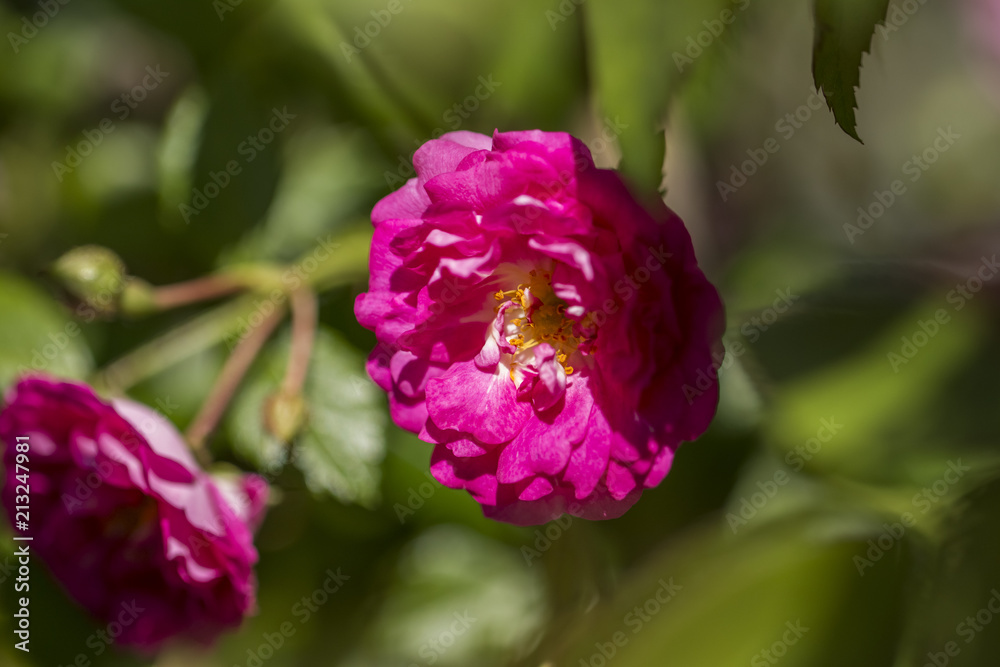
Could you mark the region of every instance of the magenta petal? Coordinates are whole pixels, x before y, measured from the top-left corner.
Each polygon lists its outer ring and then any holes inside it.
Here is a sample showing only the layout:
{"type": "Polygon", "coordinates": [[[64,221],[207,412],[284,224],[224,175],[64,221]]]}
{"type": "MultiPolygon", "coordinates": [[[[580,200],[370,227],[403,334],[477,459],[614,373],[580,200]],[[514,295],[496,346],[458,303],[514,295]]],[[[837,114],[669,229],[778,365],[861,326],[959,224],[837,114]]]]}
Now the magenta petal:
{"type": "Polygon", "coordinates": [[[419,219],[430,203],[429,198],[423,189],[418,187],[416,179],[412,179],[398,190],[382,199],[374,208],[371,216],[373,223],[377,226],[388,220],[397,219],[419,219]]]}
{"type": "Polygon", "coordinates": [[[541,473],[554,475],[562,471],[569,460],[572,447],[572,443],[556,440],[548,441],[540,438],[544,433],[544,425],[537,418],[533,418],[518,437],[503,449],[500,456],[497,472],[498,480],[502,483],[516,483],[534,474],[541,473]]]}
{"type": "Polygon", "coordinates": [[[626,466],[613,460],[609,462],[607,472],[606,485],[612,497],[616,500],[620,500],[624,498],[636,488],[637,484],[634,477],[626,466]]]}
{"type": "Polygon", "coordinates": [[[439,445],[433,451],[430,469],[433,476],[444,485],[452,488],[468,490],[478,502],[489,505],[496,504],[498,486],[495,475],[490,472],[495,465],[495,457],[486,456],[469,458],[458,457],[443,446],[439,445]]]}
{"type": "Polygon", "coordinates": [[[563,369],[556,359],[556,352],[548,343],[537,346],[535,355],[538,375],[532,393],[532,400],[535,410],[543,412],[555,405],[563,397],[566,388],[567,378],[563,369]]]}
{"type": "Polygon", "coordinates": [[[258,475],[252,474],[242,475],[240,482],[240,489],[241,495],[246,501],[237,505],[239,518],[247,523],[251,530],[256,531],[263,521],[268,500],[270,496],[270,488],[266,480],[258,475]]]}
{"type": "Polygon", "coordinates": [[[402,395],[393,390],[389,395],[390,413],[395,423],[402,428],[418,433],[427,421],[427,408],[425,400],[415,400],[402,395]]]}
{"type": "Polygon", "coordinates": [[[497,477],[503,483],[515,483],[535,474],[556,475],[562,472],[569,461],[574,444],[580,441],[587,427],[593,404],[592,398],[581,378],[576,378],[566,393],[564,405],[557,414],[533,415],[520,433],[501,452],[498,464],[497,477]]]}
{"type": "Polygon", "coordinates": [[[651,468],[644,482],[644,486],[648,488],[657,486],[661,482],[668,472],[672,464],[674,453],[670,448],[662,448],[659,452],[655,459],[651,468]]]}
{"type": "Polygon", "coordinates": [[[576,516],[589,520],[608,520],[620,517],[637,502],[641,494],[640,490],[636,489],[620,500],[615,499],[606,491],[597,493],[587,498],[586,502],[578,505],[578,509],[573,512],[576,516]]]}
{"type": "Polygon", "coordinates": [[[458,132],[444,135],[439,139],[428,141],[417,150],[414,155],[414,165],[421,182],[425,182],[429,179],[443,173],[455,171],[466,156],[478,150],[485,150],[490,147],[491,141],[489,137],[469,132],[458,132]]]}
{"type": "Polygon", "coordinates": [[[521,526],[527,526],[543,524],[558,518],[569,511],[572,501],[565,495],[561,493],[550,493],[546,495],[531,501],[520,498],[516,495],[505,496],[503,503],[483,503],[483,509],[484,515],[495,520],[502,521],[521,526]]]}
{"type": "MultiPolygon", "coordinates": [[[[517,396],[518,401],[531,402],[537,384],[538,372],[529,366],[520,368],[520,373],[522,378],[518,385],[517,396]]],[[[538,406],[534,405],[537,411],[538,406]]]]}
{"type": "Polygon", "coordinates": [[[493,372],[480,371],[474,363],[466,362],[455,365],[441,377],[430,381],[427,388],[427,399],[429,418],[440,428],[465,432],[488,444],[496,444],[511,440],[523,426],[532,410],[528,404],[516,400],[516,388],[505,368],[500,366],[493,372]]]}
{"type": "Polygon", "coordinates": [[[589,428],[581,443],[572,452],[564,477],[571,484],[576,488],[576,499],[583,499],[593,492],[607,468],[609,459],[611,432],[607,420],[601,415],[599,410],[595,410],[591,416],[589,428]]]}
{"type": "Polygon", "coordinates": [[[390,361],[390,367],[392,383],[404,397],[415,399],[421,397],[425,390],[427,380],[442,375],[445,370],[431,364],[425,359],[420,358],[407,351],[403,350],[396,353],[390,361]]]}
{"type": "Polygon", "coordinates": [[[529,240],[529,247],[536,249],[547,255],[579,270],[582,274],[585,280],[590,281],[594,279],[595,275],[591,254],[579,244],[571,241],[556,241],[536,237],[529,240]]]}
{"type": "Polygon", "coordinates": [[[499,346],[493,339],[489,339],[476,357],[475,362],[476,367],[485,372],[494,372],[500,360],[500,355],[501,351],[499,346]]]}
{"type": "Polygon", "coordinates": [[[197,464],[187,444],[173,425],[157,411],[137,402],[126,399],[116,399],[111,402],[115,410],[146,438],[151,448],[159,455],[177,462],[189,469],[197,468],[197,464]]]}
{"type": "Polygon", "coordinates": [[[455,456],[465,458],[482,456],[488,453],[490,450],[473,440],[466,438],[451,440],[446,445],[455,456]]]}
{"type": "Polygon", "coordinates": [[[446,133],[439,137],[439,140],[446,140],[477,151],[487,150],[491,149],[493,141],[491,136],[471,131],[464,131],[460,130],[446,133]]]}
{"type": "Polygon", "coordinates": [[[554,488],[550,481],[542,477],[538,477],[533,479],[531,483],[519,494],[519,499],[525,501],[536,501],[552,493],[554,488]]]}

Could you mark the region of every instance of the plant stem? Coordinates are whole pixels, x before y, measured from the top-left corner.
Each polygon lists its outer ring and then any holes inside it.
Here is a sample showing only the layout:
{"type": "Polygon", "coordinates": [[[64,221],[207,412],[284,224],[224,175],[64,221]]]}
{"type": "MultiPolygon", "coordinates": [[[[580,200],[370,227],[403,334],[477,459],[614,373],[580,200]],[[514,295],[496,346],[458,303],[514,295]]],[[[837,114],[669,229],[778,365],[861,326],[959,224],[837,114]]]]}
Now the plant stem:
{"type": "Polygon", "coordinates": [[[241,290],[245,285],[235,277],[223,274],[217,274],[169,285],[154,288],[152,298],[157,309],[164,310],[180,306],[225,296],[241,290]]]}
{"type": "Polygon", "coordinates": [[[317,326],[317,299],[315,294],[310,288],[303,288],[293,292],[291,298],[292,320],[292,335],[289,360],[281,389],[284,395],[296,395],[301,392],[306,378],[317,326]]]}
{"type": "Polygon", "coordinates": [[[186,434],[187,439],[193,450],[203,452],[206,439],[215,428],[224,413],[246,373],[264,344],[284,317],[286,309],[280,305],[245,337],[239,342],[226,362],[210,393],[198,414],[191,423],[186,434]]]}
{"type": "Polygon", "coordinates": [[[108,392],[117,394],[187,358],[213,346],[237,329],[240,318],[252,312],[253,306],[251,297],[245,297],[227,303],[203,314],[155,339],[132,350],[106,366],[93,377],[92,385],[108,392]]]}
{"type": "Polygon", "coordinates": [[[181,289],[163,298],[175,302],[194,293],[220,295],[232,284],[231,292],[243,287],[254,292],[222,305],[127,353],[96,373],[91,381],[94,386],[108,393],[117,394],[187,358],[208,349],[239,329],[242,320],[254,312],[261,294],[273,294],[275,290],[287,291],[286,278],[300,277],[300,283],[310,286],[313,294],[362,278],[366,274],[371,233],[370,229],[360,228],[337,237],[329,244],[320,244],[283,271],[280,267],[268,265],[243,265],[230,268],[225,273],[158,289],[181,289]]]}

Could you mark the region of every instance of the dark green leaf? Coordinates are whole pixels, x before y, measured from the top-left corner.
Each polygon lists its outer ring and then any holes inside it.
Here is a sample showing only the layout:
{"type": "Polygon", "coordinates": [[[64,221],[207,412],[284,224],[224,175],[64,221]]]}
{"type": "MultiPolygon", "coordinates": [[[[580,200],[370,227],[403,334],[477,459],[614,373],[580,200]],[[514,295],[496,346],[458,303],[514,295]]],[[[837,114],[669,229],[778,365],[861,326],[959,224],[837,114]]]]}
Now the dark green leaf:
{"type": "Polygon", "coordinates": [[[816,87],[822,91],[838,125],[849,135],[860,142],[855,112],[857,108],[856,90],[860,84],[860,71],[863,55],[869,51],[871,40],[877,24],[884,21],[888,8],[889,0],[815,0],[815,26],[813,60],[813,75],[816,87]]]}
{"type": "Polygon", "coordinates": [[[786,667],[854,664],[891,665],[901,627],[898,616],[906,599],[906,577],[913,551],[907,535],[896,541],[878,563],[860,575],[854,557],[865,554],[869,539],[877,540],[885,529],[876,521],[859,513],[812,514],[769,525],[766,529],[732,538],[711,523],[675,542],[621,583],[615,597],[602,602],[585,617],[566,624],[567,632],[542,648],[529,665],[539,665],[546,659],[558,665],[600,664],[601,655],[608,656],[607,663],[623,667],[672,664],[688,667],[775,664],[777,655],[786,667]]]}
{"type": "Polygon", "coordinates": [[[949,476],[931,488],[920,500],[943,509],[934,516],[940,519],[941,533],[940,548],[933,562],[924,563],[917,599],[919,603],[913,611],[902,664],[918,666],[930,663],[960,667],[997,664],[1000,659],[1000,632],[995,611],[1000,603],[1000,580],[997,576],[997,563],[1000,558],[1000,534],[996,531],[997,514],[1000,509],[1000,478],[994,469],[992,479],[951,503],[951,496],[962,493],[963,481],[981,473],[978,469],[964,470],[969,462],[953,461],[949,476]],[[936,494],[942,487],[947,489],[941,497],[936,494]]]}
{"type": "Polygon", "coordinates": [[[295,463],[302,471],[311,490],[318,493],[327,492],[343,501],[372,506],[379,498],[380,464],[384,455],[386,415],[380,392],[365,375],[361,356],[331,331],[321,330],[317,338],[306,388],[308,409],[307,425],[296,446],[295,463]]]}

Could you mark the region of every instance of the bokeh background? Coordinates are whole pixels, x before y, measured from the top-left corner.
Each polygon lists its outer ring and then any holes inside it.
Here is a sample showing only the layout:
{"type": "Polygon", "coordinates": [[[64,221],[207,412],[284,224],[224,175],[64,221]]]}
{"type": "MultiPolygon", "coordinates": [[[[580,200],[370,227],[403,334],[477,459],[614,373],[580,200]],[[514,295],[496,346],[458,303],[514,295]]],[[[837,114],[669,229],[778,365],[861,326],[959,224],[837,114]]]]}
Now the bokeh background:
{"type": "Polygon", "coordinates": [[[177,0],[165,4],[129,0],[3,1],[0,10],[0,318],[0,382],[6,387],[22,366],[86,380],[129,352],[130,394],[161,409],[182,428],[191,420],[228,353],[224,337],[255,308],[248,301],[146,351],[139,348],[212,310],[194,306],[152,316],[83,320],[79,335],[64,335],[73,316],[51,275],[51,263],[76,245],[99,244],[118,252],[133,274],[158,285],[189,279],[241,261],[298,266],[325,242],[341,244],[320,298],[323,329],[310,379],[314,425],[292,454],[261,434],[260,400],[282,375],[287,331],[264,350],[211,446],[219,462],[264,471],[280,491],[259,534],[259,613],[209,649],[176,644],[158,656],[129,655],[101,641],[98,628],[34,563],[31,655],[12,649],[13,543],[6,523],[0,531],[0,663],[13,666],[395,666],[760,665],[983,666],[1000,664],[1000,496],[998,434],[1000,175],[1000,23],[995,2],[893,1],[889,27],[876,32],[860,81],[859,144],[838,128],[812,88],[812,3],[711,0],[502,0],[177,0]],[[364,377],[362,362],[374,339],[353,320],[352,300],[365,286],[367,216],[375,202],[409,177],[411,152],[424,140],[455,128],[490,133],[494,128],[567,130],[587,141],[601,166],[621,164],[637,190],[648,195],[661,183],[692,232],[703,267],[724,295],[729,323],[719,414],[706,436],[681,448],[668,478],[621,519],[599,523],[567,519],[535,529],[488,522],[467,494],[442,488],[426,474],[430,447],[391,424],[383,397],[364,377]],[[220,175],[233,160],[240,169],[220,188],[220,175]]]}

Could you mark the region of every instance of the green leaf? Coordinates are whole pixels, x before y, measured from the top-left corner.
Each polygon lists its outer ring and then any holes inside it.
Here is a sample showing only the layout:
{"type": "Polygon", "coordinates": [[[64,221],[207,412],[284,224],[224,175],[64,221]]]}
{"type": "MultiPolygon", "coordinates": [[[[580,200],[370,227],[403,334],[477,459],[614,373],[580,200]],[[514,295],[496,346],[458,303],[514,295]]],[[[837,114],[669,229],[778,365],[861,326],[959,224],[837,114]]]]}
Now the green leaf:
{"type": "Polygon", "coordinates": [[[944,664],[944,659],[950,667],[971,667],[997,664],[1000,659],[1000,634],[997,630],[996,610],[1000,597],[996,565],[1000,556],[1000,534],[996,529],[997,514],[1000,509],[1000,472],[996,468],[986,473],[990,477],[982,482],[984,470],[955,461],[947,477],[942,476],[937,487],[927,490],[921,501],[937,509],[934,516],[939,522],[938,548],[933,559],[922,562],[911,618],[899,665],[923,665],[929,663],[931,656],[948,652],[945,656],[936,658],[936,664],[944,664]],[[951,496],[962,494],[973,479],[982,483],[952,501],[951,496]],[[935,495],[942,487],[947,489],[942,496],[935,495]]]}
{"type": "Polygon", "coordinates": [[[540,571],[528,569],[516,548],[477,533],[467,527],[454,525],[439,525],[423,533],[406,546],[399,559],[396,571],[375,619],[368,625],[357,652],[343,663],[344,667],[380,665],[436,664],[442,667],[466,666],[491,667],[511,664],[509,658],[526,653],[547,615],[544,585],[540,571]]]}
{"type": "Polygon", "coordinates": [[[296,446],[295,464],[303,471],[307,485],[316,493],[327,492],[345,502],[354,502],[367,506],[373,506],[379,498],[380,466],[385,450],[386,411],[379,391],[365,375],[362,356],[330,331],[320,330],[315,346],[305,392],[308,414],[306,427],[296,446]]]}
{"type": "Polygon", "coordinates": [[[561,665],[602,664],[594,657],[611,656],[606,663],[621,667],[669,664],[697,667],[775,664],[774,656],[780,656],[782,667],[859,664],[890,665],[902,626],[900,619],[907,596],[907,572],[915,551],[908,534],[893,542],[887,554],[860,576],[854,557],[866,554],[869,539],[878,539],[884,530],[879,520],[864,515],[826,510],[792,518],[734,538],[712,521],[672,542],[649,562],[623,579],[614,595],[583,615],[575,611],[560,624],[566,631],[546,640],[529,665],[549,663],[561,665]],[[766,653],[778,644],[768,663],[766,653]]]}
{"type": "Polygon", "coordinates": [[[816,87],[822,90],[837,123],[848,135],[861,142],[856,127],[857,123],[855,111],[858,107],[855,90],[860,86],[860,71],[863,55],[869,51],[871,40],[878,23],[884,22],[888,8],[889,0],[815,0],[814,8],[815,18],[813,61],[813,76],[816,87]]]}
{"type": "Polygon", "coordinates": [[[376,200],[383,181],[372,157],[375,148],[357,134],[351,134],[329,127],[310,128],[289,138],[285,167],[273,202],[263,223],[249,232],[234,251],[226,253],[223,264],[262,260],[290,261],[317,244],[317,239],[332,232],[339,233],[348,223],[367,217],[372,201],[376,200]]]}
{"type": "Polygon", "coordinates": [[[330,330],[322,328],[318,330],[304,392],[308,420],[292,447],[292,457],[288,456],[288,448],[264,428],[264,402],[278,391],[288,358],[290,339],[286,333],[268,349],[236,400],[227,420],[227,428],[235,451],[258,468],[273,474],[281,471],[290,458],[300,469],[308,486],[314,493],[327,493],[344,502],[372,506],[379,498],[380,464],[384,456],[386,416],[380,393],[365,376],[362,356],[330,330]]]}
{"type": "Polygon", "coordinates": [[[4,390],[19,373],[31,371],[76,379],[83,379],[92,368],[92,359],[88,348],[82,339],[82,328],[79,324],[68,319],[48,296],[28,281],[13,275],[0,273],[0,311],[4,316],[0,320],[0,390],[4,390]]]}
{"type": "Polygon", "coordinates": [[[165,122],[157,153],[157,163],[161,214],[168,220],[174,216],[181,205],[189,205],[192,195],[191,190],[195,185],[192,177],[199,150],[202,130],[208,111],[207,97],[200,87],[193,85],[188,87],[171,108],[165,122]]]}
{"type": "MultiPolygon", "coordinates": [[[[622,154],[621,169],[630,182],[644,192],[655,192],[661,183],[665,148],[663,126],[671,96],[676,93],[681,81],[708,51],[724,48],[716,40],[727,39],[733,22],[742,9],[728,0],[713,0],[698,2],[625,3],[612,0],[590,0],[579,10],[586,14],[587,56],[596,99],[603,115],[599,122],[618,136],[622,154]],[[713,38],[708,47],[702,47],[695,41],[702,32],[713,38]],[[718,35],[709,30],[709,23],[718,35]]],[[[566,16],[575,5],[564,2],[546,13],[554,30],[573,30],[566,16]]],[[[600,164],[601,156],[595,154],[595,158],[600,164]]]]}
{"type": "MultiPolygon", "coordinates": [[[[911,359],[901,356],[902,340],[909,340],[919,328],[918,322],[929,320],[946,301],[940,295],[923,301],[888,322],[875,337],[862,343],[855,354],[777,387],[764,435],[782,457],[813,472],[881,484],[924,484],[935,480],[943,468],[942,456],[956,455],[955,443],[934,434],[929,427],[941,403],[940,391],[957,369],[970,361],[988,331],[984,313],[970,307],[950,314],[950,320],[937,331],[932,343],[911,359]],[[840,425],[833,434],[823,423],[840,425]],[[904,361],[894,363],[891,353],[904,361]],[[803,455],[803,446],[814,450],[803,455]]],[[[834,327],[799,334],[799,340],[829,336],[834,327]]],[[[995,455],[986,448],[980,448],[976,461],[995,460],[995,455]]]]}

